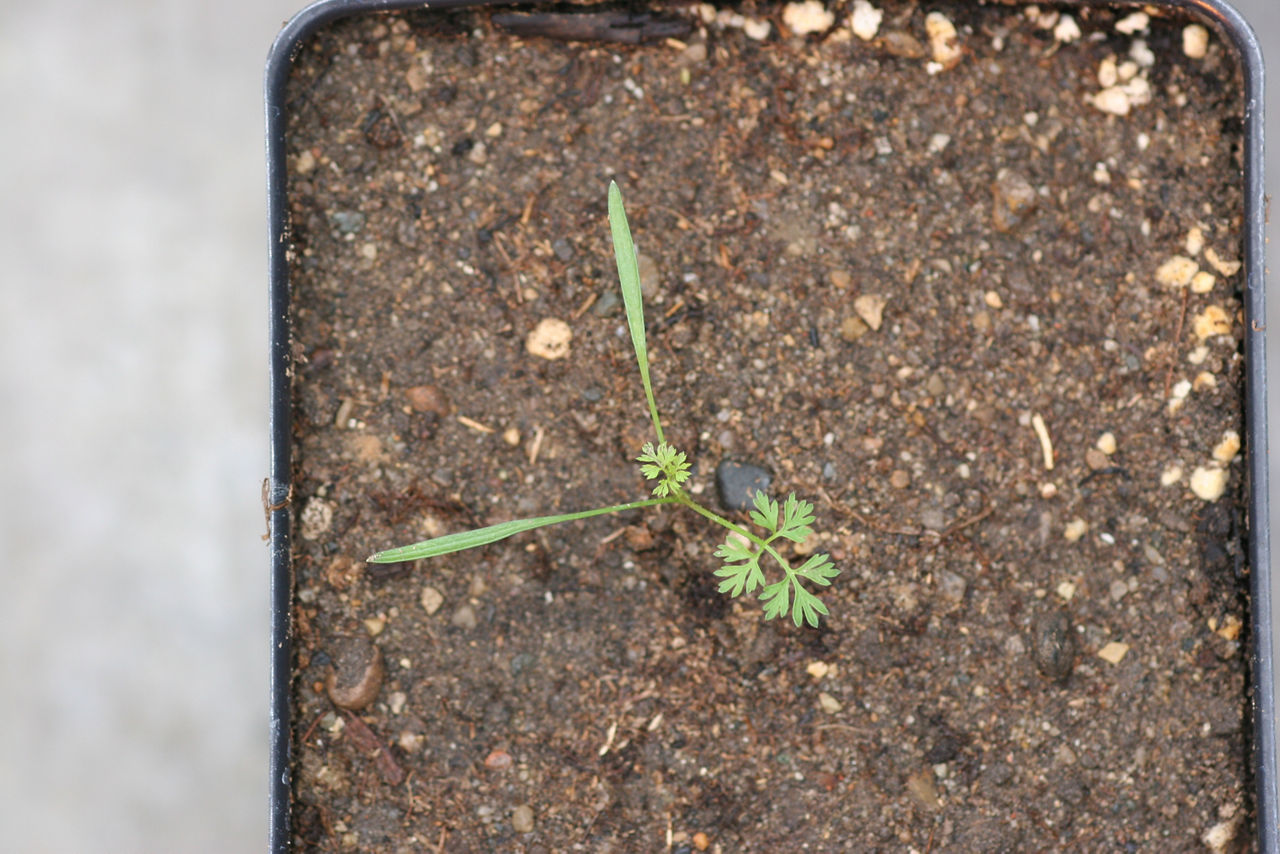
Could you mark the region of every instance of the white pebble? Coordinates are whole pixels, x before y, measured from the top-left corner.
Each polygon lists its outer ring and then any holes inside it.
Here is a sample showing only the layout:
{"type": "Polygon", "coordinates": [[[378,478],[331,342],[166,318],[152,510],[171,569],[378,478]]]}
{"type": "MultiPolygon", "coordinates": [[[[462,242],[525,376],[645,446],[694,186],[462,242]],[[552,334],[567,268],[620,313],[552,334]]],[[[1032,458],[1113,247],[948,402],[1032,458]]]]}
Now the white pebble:
{"type": "Polygon", "coordinates": [[[1183,29],[1182,36],[1182,46],[1184,54],[1188,57],[1194,59],[1202,59],[1207,53],[1209,34],[1206,28],[1198,24],[1192,24],[1183,29]]]}
{"type": "Polygon", "coordinates": [[[1162,473],[1160,480],[1162,486],[1170,486],[1180,482],[1183,475],[1183,470],[1180,465],[1174,464],[1165,469],[1162,473]]]}
{"type": "Polygon", "coordinates": [[[1213,449],[1212,455],[1216,461],[1224,465],[1229,464],[1239,452],[1241,445],[1241,441],[1237,432],[1233,430],[1224,431],[1222,439],[1213,449]]]}
{"type": "Polygon", "coordinates": [[[1188,364],[1197,365],[1202,365],[1209,355],[1209,348],[1204,345],[1199,345],[1190,352],[1187,357],[1188,364]]]}
{"type": "Polygon", "coordinates": [[[957,38],[957,32],[955,26],[945,15],[935,11],[928,14],[925,20],[926,33],[928,37],[933,60],[945,69],[949,69],[958,63],[962,55],[957,38]]]}
{"type": "Polygon", "coordinates": [[[1077,518],[1066,524],[1063,534],[1065,539],[1069,542],[1075,542],[1081,539],[1088,530],[1088,523],[1081,519],[1077,518]]]}
{"type": "Polygon", "coordinates": [[[1116,61],[1114,56],[1108,56],[1099,63],[1097,74],[1098,85],[1103,88],[1108,88],[1116,85],[1119,81],[1116,61]]]}
{"type": "Polygon", "coordinates": [[[747,19],[742,22],[742,30],[747,37],[757,41],[763,41],[768,37],[771,31],[771,24],[768,20],[747,19]]]}
{"type": "Polygon", "coordinates": [[[420,597],[420,601],[423,607],[429,615],[435,614],[440,608],[444,601],[443,595],[435,587],[427,586],[423,588],[420,597]]]}
{"type": "Polygon", "coordinates": [[[1135,39],[1130,48],[1129,56],[1139,65],[1145,68],[1149,68],[1153,66],[1155,61],[1155,55],[1144,39],[1135,39]]]}
{"type": "Polygon", "coordinates": [[[827,10],[819,0],[803,0],[803,2],[791,3],[784,8],[782,17],[785,25],[796,35],[804,35],[817,32],[823,32],[831,28],[834,23],[834,14],[827,10]]]}
{"type": "Polygon", "coordinates": [[[868,42],[876,36],[883,17],[883,12],[873,6],[866,0],[855,0],[850,21],[850,25],[853,32],[857,37],[868,42]]]}
{"type": "Polygon", "coordinates": [[[1202,229],[1198,226],[1193,226],[1188,232],[1185,241],[1185,248],[1188,256],[1194,256],[1200,254],[1204,246],[1204,237],[1202,229]]]}
{"type": "Polygon", "coordinates": [[[1110,432],[1104,432],[1097,440],[1096,445],[1097,449],[1108,456],[1114,454],[1117,448],[1117,443],[1114,434],[1110,432]]]}
{"type": "Polygon", "coordinates": [[[1193,276],[1190,284],[1190,288],[1193,293],[1202,294],[1210,292],[1214,287],[1216,281],[1214,276],[1206,271],[1200,271],[1193,276]]]}
{"type": "Polygon", "coordinates": [[[1237,260],[1233,261],[1225,260],[1219,257],[1218,253],[1212,248],[1205,249],[1205,258],[1214,269],[1221,275],[1225,277],[1229,277],[1235,274],[1240,268],[1241,262],[1237,260]]]}
{"type": "Polygon", "coordinates": [[[531,355],[554,361],[563,358],[569,354],[572,331],[567,322],[554,318],[544,318],[526,339],[526,348],[531,355]]]}
{"type": "Polygon", "coordinates": [[[1195,495],[1205,501],[1215,501],[1224,494],[1229,476],[1227,470],[1216,467],[1198,467],[1192,471],[1189,484],[1192,491],[1195,495]]]}
{"type": "Polygon", "coordinates": [[[1169,287],[1183,287],[1189,284],[1199,269],[1198,263],[1185,256],[1175,255],[1164,262],[1157,268],[1155,276],[1157,283],[1169,287]]]}
{"type": "Polygon", "coordinates": [[[1100,111],[1114,115],[1125,116],[1130,112],[1130,100],[1123,88],[1112,86],[1103,89],[1092,96],[1086,96],[1089,103],[1100,111]]]}
{"type": "Polygon", "coordinates": [[[1077,23],[1073,17],[1069,15],[1063,15],[1054,28],[1053,33],[1055,40],[1062,43],[1070,43],[1080,38],[1082,34],[1080,29],[1077,23]]]}
{"type": "Polygon", "coordinates": [[[1231,322],[1229,316],[1221,307],[1214,305],[1209,305],[1193,319],[1193,332],[1202,341],[1215,336],[1231,334],[1231,322]]]}
{"type": "Polygon", "coordinates": [[[1118,21],[1114,28],[1119,32],[1126,35],[1132,35],[1147,29],[1149,25],[1149,17],[1146,13],[1139,11],[1130,14],[1118,21]]]}

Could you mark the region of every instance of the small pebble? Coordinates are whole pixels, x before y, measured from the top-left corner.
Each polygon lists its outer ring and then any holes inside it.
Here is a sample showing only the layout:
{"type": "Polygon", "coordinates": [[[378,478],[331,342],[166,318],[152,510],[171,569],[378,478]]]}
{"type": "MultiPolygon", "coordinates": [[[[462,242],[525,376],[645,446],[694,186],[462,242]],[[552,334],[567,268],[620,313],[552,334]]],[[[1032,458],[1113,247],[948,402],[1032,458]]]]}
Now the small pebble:
{"type": "Polygon", "coordinates": [[[1208,502],[1216,501],[1224,494],[1229,477],[1229,473],[1226,470],[1216,467],[1198,467],[1192,471],[1189,483],[1192,492],[1199,498],[1208,502]]]}
{"type": "Polygon", "coordinates": [[[1127,654],[1130,649],[1129,645],[1125,643],[1116,641],[1111,641],[1096,652],[1098,657],[1112,664],[1118,664],[1127,654]]]}
{"type": "Polygon", "coordinates": [[[1031,652],[1037,667],[1043,675],[1055,682],[1063,682],[1069,677],[1074,666],[1075,650],[1071,623],[1066,613],[1060,610],[1053,610],[1039,615],[1033,622],[1031,652]]]}
{"type": "Polygon", "coordinates": [[[889,479],[891,486],[897,489],[906,489],[910,484],[910,476],[906,471],[899,469],[895,469],[891,474],[889,479]]]}
{"type": "Polygon", "coordinates": [[[830,673],[831,667],[827,663],[820,660],[812,660],[806,667],[806,672],[812,677],[817,680],[821,679],[830,673]]]}
{"type": "Polygon", "coordinates": [[[1196,375],[1192,382],[1192,387],[1193,391],[1202,391],[1216,387],[1217,381],[1215,375],[1207,371],[1202,371],[1196,375]]]}
{"type": "Polygon", "coordinates": [[[886,302],[884,297],[877,295],[861,295],[854,300],[854,310],[862,321],[873,331],[878,331],[882,325],[883,313],[886,302]]]}
{"type": "Polygon", "coordinates": [[[331,528],[333,513],[333,505],[318,497],[312,497],[303,508],[300,520],[300,533],[303,538],[309,540],[316,540],[331,528]]]}
{"type": "Polygon", "coordinates": [[[1109,456],[1115,453],[1117,446],[1116,438],[1112,432],[1105,432],[1099,436],[1095,447],[1104,454],[1109,456]]]}
{"type": "Polygon", "coordinates": [[[531,833],[535,826],[534,813],[531,807],[527,805],[520,805],[512,812],[511,822],[512,828],[519,833],[531,833]]]}
{"type": "Polygon", "coordinates": [[[1237,456],[1241,446],[1241,441],[1237,431],[1229,430],[1224,433],[1221,441],[1214,447],[1212,455],[1215,460],[1223,465],[1227,465],[1237,456]]]}
{"type": "Polygon", "coordinates": [[[484,759],[484,764],[487,769],[500,771],[509,769],[514,763],[513,757],[506,751],[499,749],[495,749],[484,759]]]}
{"type": "Polygon", "coordinates": [[[434,615],[440,608],[444,602],[444,598],[441,592],[435,588],[430,586],[425,586],[421,592],[420,599],[422,606],[429,615],[434,615]]]}
{"type": "Polygon", "coordinates": [[[1116,579],[1111,582],[1109,586],[1109,593],[1112,600],[1119,601],[1125,597],[1130,591],[1129,586],[1124,580],[1116,579]]]}
{"type": "Polygon", "coordinates": [[[355,234],[362,230],[366,221],[365,215],[358,211],[344,211],[332,212],[329,218],[336,229],[342,234],[355,234]]]}
{"type": "Polygon", "coordinates": [[[855,0],[850,21],[850,25],[853,32],[857,37],[868,42],[876,36],[883,17],[883,11],[872,6],[868,0],[855,0]]]}
{"type": "Polygon", "coordinates": [[[411,387],[405,390],[405,397],[410,407],[415,411],[421,413],[431,413],[443,417],[448,415],[452,410],[451,404],[446,394],[437,386],[429,384],[424,384],[411,387]]]}
{"type": "Polygon", "coordinates": [[[1239,260],[1231,261],[1220,258],[1216,251],[1211,247],[1205,250],[1204,257],[1215,270],[1221,275],[1225,277],[1229,277],[1235,274],[1241,268],[1241,263],[1239,260]]]}
{"type": "Polygon", "coordinates": [[[531,331],[526,339],[526,349],[532,355],[549,360],[556,360],[564,358],[569,354],[572,331],[567,322],[554,318],[546,318],[541,321],[535,329],[531,331]]]}
{"type": "Polygon", "coordinates": [[[919,59],[925,57],[925,50],[922,44],[911,34],[901,30],[894,30],[885,33],[878,41],[881,47],[892,56],[905,59],[919,59]]]}
{"type": "Polygon", "coordinates": [[[1185,256],[1175,255],[1167,260],[1158,267],[1155,276],[1157,283],[1169,287],[1183,287],[1189,284],[1199,269],[1196,262],[1185,256]]]}
{"type": "Polygon", "coordinates": [[[314,170],[316,163],[316,159],[313,153],[308,149],[304,149],[298,156],[295,162],[295,171],[302,176],[314,170]]]}
{"type": "Polygon", "coordinates": [[[1183,475],[1183,470],[1181,466],[1173,465],[1164,470],[1161,475],[1161,485],[1166,487],[1180,482],[1183,475]]]}
{"type": "Polygon", "coordinates": [[[340,708],[358,710],[368,706],[378,695],[384,676],[384,667],[381,652],[367,637],[337,638],[330,651],[331,667],[325,679],[326,692],[332,702],[340,708]]]}
{"type": "Polygon", "coordinates": [[[518,429],[514,427],[510,427],[503,431],[502,437],[503,441],[508,445],[512,447],[518,447],[521,441],[521,435],[518,429]]]}
{"type": "MultiPolygon", "coordinates": [[[[646,300],[652,300],[658,295],[661,283],[661,276],[656,261],[649,255],[643,252],[637,252],[637,262],[640,286],[642,295],[646,300]]],[[[609,290],[617,291],[616,287],[609,290]]]]}
{"type": "Polygon", "coordinates": [[[993,189],[993,225],[999,231],[1008,231],[1018,224],[1034,209],[1038,200],[1035,190],[1024,176],[1007,168],[1003,168],[998,172],[993,189]]]}
{"type": "Polygon", "coordinates": [[[1081,539],[1088,530],[1088,523],[1084,520],[1077,518],[1066,524],[1064,528],[1064,538],[1069,542],[1075,542],[1081,539]]]}
{"type": "Polygon", "coordinates": [[[1182,48],[1184,53],[1188,58],[1201,59],[1206,55],[1209,39],[1209,33],[1204,26],[1197,24],[1191,24],[1184,28],[1182,35],[1182,48]]]}
{"type": "Polygon", "coordinates": [[[1210,273],[1206,271],[1198,271],[1192,278],[1190,284],[1190,288],[1193,293],[1200,294],[1208,293],[1213,290],[1216,281],[1214,276],[1210,273]]]}
{"type": "Polygon", "coordinates": [[[760,41],[767,39],[771,31],[772,27],[771,23],[767,20],[749,18],[744,20],[742,24],[743,33],[749,38],[753,40],[760,41]]]}
{"type": "Polygon", "coordinates": [[[701,851],[706,851],[710,846],[710,839],[706,833],[700,831],[693,834],[692,839],[693,844],[696,850],[701,851]]]}
{"type": "Polygon", "coordinates": [[[1109,461],[1106,454],[1096,448],[1089,448],[1085,454],[1085,461],[1087,466],[1092,470],[1096,471],[1108,467],[1109,461]]]}
{"type": "Polygon", "coordinates": [[[1128,15],[1116,22],[1115,29],[1119,32],[1126,35],[1132,35],[1147,29],[1150,21],[1149,17],[1145,12],[1138,11],[1128,15]]]}
{"type": "Polygon", "coordinates": [[[1195,335],[1202,341],[1215,336],[1231,334],[1231,322],[1229,316],[1220,306],[1210,305],[1194,318],[1192,326],[1195,335]]]}
{"type": "Polygon", "coordinates": [[[743,463],[725,459],[717,466],[715,477],[717,490],[722,506],[731,510],[746,510],[752,506],[753,498],[757,491],[767,491],[772,479],[771,474],[763,468],[749,463],[743,463]]]}
{"type": "Polygon", "coordinates": [[[1077,591],[1077,587],[1075,583],[1068,581],[1063,581],[1058,584],[1055,589],[1056,594],[1066,602],[1070,602],[1077,591]]]}
{"type": "Polygon", "coordinates": [[[954,24],[943,14],[935,11],[928,14],[925,19],[925,27],[933,60],[945,69],[953,68],[960,60],[963,54],[958,42],[958,36],[954,24]]]}
{"type": "Polygon", "coordinates": [[[835,714],[842,710],[842,705],[832,696],[825,692],[821,692],[818,697],[821,708],[828,714],[835,714]]]}
{"type": "Polygon", "coordinates": [[[1097,109],[1106,113],[1119,116],[1127,116],[1132,108],[1129,96],[1123,88],[1116,86],[1112,86],[1103,89],[1087,99],[1089,103],[1097,109]]]}
{"type": "Polygon", "coordinates": [[[451,624],[455,626],[469,631],[475,629],[478,624],[477,616],[473,608],[468,604],[463,604],[457,608],[450,619],[451,624]]]}
{"type": "Polygon", "coordinates": [[[803,2],[790,3],[784,7],[782,15],[783,22],[795,35],[805,35],[818,32],[824,32],[832,27],[835,21],[834,14],[827,10],[819,0],[803,0],[803,2]]]}
{"type": "Polygon", "coordinates": [[[1076,41],[1081,37],[1082,33],[1077,23],[1073,17],[1069,15],[1063,15],[1053,29],[1053,34],[1056,41],[1062,43],[1070,43],[1076,41]]]}
{"type": "Polygon", "coordinates": [[[841,322],[840,333],[841,339],[852,344],[858,340],[869,331],[867,324],[858,317],[850,315],[841,322]]]}
{"type": "Polygon", "coordinates": [[[1203,230],[1198,226],[1193,226],[1188,232],[1185,241],[1186,254],[1193,257],[1200,254],[1204,246],[1204,239],[1203,230]]]}

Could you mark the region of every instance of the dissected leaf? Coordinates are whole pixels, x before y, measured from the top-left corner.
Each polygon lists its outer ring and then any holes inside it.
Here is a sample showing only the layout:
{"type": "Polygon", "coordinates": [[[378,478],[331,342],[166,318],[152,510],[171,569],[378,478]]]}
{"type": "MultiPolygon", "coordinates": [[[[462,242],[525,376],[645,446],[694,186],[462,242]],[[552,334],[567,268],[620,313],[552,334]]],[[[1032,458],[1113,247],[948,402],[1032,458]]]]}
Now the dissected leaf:
{"type": "Polygon", "coordinates": [[[750,517],[754,523],[772,532],[776,533],[778,529],[778,519],[779,507],[777,502],[773,500],[762,490],[756,490],[752,500],[756,509],[750,512],[750,517]]]}
{"type": "Polygon", "coordinates": [[[777,531],[777,535],[797,543],[802,543],[813,532],[809,525],[814,521],[813,506],[810,502],[797,499],[794,493],[790,493],[786,499],[783,511],[783,523],[777,531]]]}
{"type": "Polygon", "coordinates": [[[819,615],[829,615],[828,610],[821,600],[806,590],[797,583],[795,587],[795,598],[792,613],[793,623],[800,628],[804,622],[815,629],[819,626],[819,615]]]}
{"type": "Polygon", "coordinates": [[[833,578],[840,574],[840,570],[832,564],[830,557],[826,554],[812,554],[796,571],[797,574],[821,586],[829,586],[833,578]]]}
{"type": "Polygon", "coordinates": [[[766,620],[770,620],[786,613],[790,604],[789,591],[791,584],[790,579],[784,578],[778,582],[765,586],[762,591],[759,598],[763,605],[764,616],[766,620]]]}

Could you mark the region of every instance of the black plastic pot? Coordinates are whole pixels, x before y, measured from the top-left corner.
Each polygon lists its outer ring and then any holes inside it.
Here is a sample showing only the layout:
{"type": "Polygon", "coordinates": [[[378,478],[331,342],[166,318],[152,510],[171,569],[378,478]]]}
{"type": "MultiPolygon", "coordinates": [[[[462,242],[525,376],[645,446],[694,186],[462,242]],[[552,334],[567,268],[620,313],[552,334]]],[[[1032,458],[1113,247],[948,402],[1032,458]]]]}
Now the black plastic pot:
{"type": "MultiPolygon", "coordinates": [[[[285,89],[296,53],[318,30],[337,19],[364,13],[412,9],[443,10],[485,4],[485,0],[437,0],[429,5],[416,0],[321,0],[303,10],[282,29],[271,48],[265,73],[269,229],[270,373],[270,474],[266,497],[270,513],[272,640],[271,665],[270,850],[279,852],[290,848],[291,762],[290,714],[292,575],[290,542],[291,498],[291,385],[289,245],[287,193],[285,89]]],[[[1215,26],[1236,50],[1245,81],[1244,161],[1244,225],[1246,401],[1250,588],[1253,745],[1258,846],[1260,851],[1280,851],[1280,767],[1277,763],[1275,674],[1276,615],[1272,612],[1280,581],[1271,570],[1268,518],[1264,280],[1263,105],[1263,63],[1256,36],[1238,12],[1220,0],[1146,0],[1142,3],[1186,11],[1215,26]]],[[[1115,5],[1077,0],[1063,5],[1115,5]]]]}

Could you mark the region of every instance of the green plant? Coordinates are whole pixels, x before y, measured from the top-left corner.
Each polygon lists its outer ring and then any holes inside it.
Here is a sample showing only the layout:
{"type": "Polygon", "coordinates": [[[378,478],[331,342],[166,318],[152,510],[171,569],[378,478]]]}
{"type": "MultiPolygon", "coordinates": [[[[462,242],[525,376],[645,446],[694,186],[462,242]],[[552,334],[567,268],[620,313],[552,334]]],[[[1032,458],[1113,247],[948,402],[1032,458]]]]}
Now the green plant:
{"type": "Polygon", "coordinates": [[[666,504],[682,505],[728,530],[728,535],[715,554],[724,564],[714,574],[721,578],[719,591],[733,597],[758,591],[766,620],[790,613],[794,624],[818,627],[820,616],[830,613],[823,603],[801,583],[802,579],[820,587],[827,587],[839,572],[826,554],[812,554],[802,563],[794,567],[778,549],[781,539],[798,545],[812,535],[813,505],[790,494],[781,505],[761,491],[755,492],[750,520],[766,533],[759,535],[714,512],[692,499],[683,485],[690,476],[690,465],[684,453],[666,443],[650,379],[637,259],[621,196],[616,184],[611,182],[608,193],[609,221],[629,330],[657,442],[645,444],[638,459],[643,477],[656,482],[648,499],[565,514],[528,518],[444,536],[379,552],[367,559],[374,563],[391,563],[433,557],[481,546],[536,528],[606,514],[666,504]],[[769,584],[759,561],[766,553],[783,572],[782,577],[769,584]]]}

